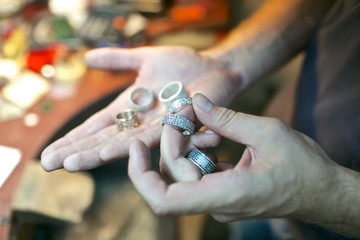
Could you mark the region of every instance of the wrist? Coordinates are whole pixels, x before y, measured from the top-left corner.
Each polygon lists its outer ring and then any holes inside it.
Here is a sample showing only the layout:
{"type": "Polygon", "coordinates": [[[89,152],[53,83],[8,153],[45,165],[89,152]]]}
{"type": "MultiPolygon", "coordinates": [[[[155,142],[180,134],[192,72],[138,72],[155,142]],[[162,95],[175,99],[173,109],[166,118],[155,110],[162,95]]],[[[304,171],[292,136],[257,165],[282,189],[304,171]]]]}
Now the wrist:
{"type": "Polygon", "coordinates": [[[245,71],[244,64],[239,63],[234,56],[235,52],[231,51],[226,52],[216,48],[212,48],[198,52],[200,56],[211,61],[215,64],[230,78],[233,83],[234,90],[235,88],[237,93],[242,90],[248,86],[250,81],[245,71]],[[238,62],[238,65],[233,63],[238,62]]]}
{"type": "Polygon", "coordinates": [[[332,211],[334,204],[340,200],[338,198],[341,191],[338,184],[339,178],[339,167],[336,163],[329,159],[326,161],[319,161],[322,163],[316,167],[317,171],[312,172],[313,177],[308,176],[303,181],[298,195],[294,196],[294,201],[297,203],[289,217],[313,224],[324,225],[326,219],[335,217],[332,211]]]}

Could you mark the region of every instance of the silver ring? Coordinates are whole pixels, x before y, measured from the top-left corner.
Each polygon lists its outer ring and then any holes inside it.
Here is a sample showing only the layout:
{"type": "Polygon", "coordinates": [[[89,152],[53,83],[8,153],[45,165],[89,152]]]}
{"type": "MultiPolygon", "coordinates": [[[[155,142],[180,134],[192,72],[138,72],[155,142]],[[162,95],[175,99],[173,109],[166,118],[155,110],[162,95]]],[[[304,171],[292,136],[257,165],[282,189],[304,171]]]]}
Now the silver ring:
{"type": "Polygon", "coordinates": [[[138,126],[138,120],[137,113],[135,110],[129,109],[127,109],[122,112],[121,112],[116,115],[115,122],[117,125],[120,131],[126,130],[134,128],[138,126]]]}
{"type": "Polygon", "coordinates": [[[186,105],[191,105],[192,103],[192,98],[190,97],[184,97],[186,98],[177,99],[171,103],[171,105],[169,107],[169,112],[172,114],[176,112],[186,105]]]}
{"type": "Polygon", "coordinates": [[[188,153],[187,158],[199,168],[202,175],[210,174],[215,172],[216,168],[216,166],[214,162],[207,156],[204,153],[197,149],[193,149],[188,153]]]}
{"type": "Polygon", "coordinates": [[[184,88],[182,83],[179,81],[173,81],[164,86],[160,91],[158,95],[159,100],[167,106],[165,107],[169,107],[173,101],[174,101],[177,99],[187,97],[187,94],[184,88]]]}
{"type": "Polygon", "coordinates": [[[149,109],[153,106],[154,101],[154,97],[152,92],[150,89],[143,87],[139,87],[133,90],[132,90],[129,96],[129,99],[130,105],[134,110],[139,111],[145,111],[149,109]],[[144,94],[146,99],[144,104],[141,104],[135,103],[136,96],[134,95],[139,94],[140,94],[142,98],[144,94]]]}
{"type": "Polygon", "coordinates": [[[195,128],[195,124],[188,119],[179,115],[169,114],[167,114],[163,116],[161,123],[162,126],[167,125],[171,125],[179,127],[183,129],[184,129],[183,134],[183,135],[188,136],[194,133],[195,128]]]}

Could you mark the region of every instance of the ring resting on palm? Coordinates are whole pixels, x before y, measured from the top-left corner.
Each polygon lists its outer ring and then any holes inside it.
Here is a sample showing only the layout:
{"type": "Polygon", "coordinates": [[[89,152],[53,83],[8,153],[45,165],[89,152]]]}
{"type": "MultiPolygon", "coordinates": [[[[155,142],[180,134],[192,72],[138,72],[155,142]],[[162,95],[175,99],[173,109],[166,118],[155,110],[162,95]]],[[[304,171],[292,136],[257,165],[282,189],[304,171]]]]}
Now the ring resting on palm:
{"type": "Polygon", "coordinates": [[[135,110],[131,109],[127,109],[122,112],[121,112],[116,115],[115,122],[117,125],[120,131],[122,131],[134,128],[138,126],[138,120],[137,113],[135,110]]]}
{"type": "Polygon", "coordinates": [[[182,83],[179,81],[173,81],[164,86],[160,91],[158,95],[159,101],[163,103],[167,108],[176,100],[182,98],[187,97],[187,94],[182,83]]]}
{"type": "Polygon", "coordinates": [[[154,102],[154,97],[152,92],[150,89],[143,87],[139,87],[133,90],[132,90],[129,96],[130,107],[139,112],[148,110],[153,106],[154,102]],[[145,101],[141,104],[137,102],[136,103],[136,99],[144,100],[145,101]]]}

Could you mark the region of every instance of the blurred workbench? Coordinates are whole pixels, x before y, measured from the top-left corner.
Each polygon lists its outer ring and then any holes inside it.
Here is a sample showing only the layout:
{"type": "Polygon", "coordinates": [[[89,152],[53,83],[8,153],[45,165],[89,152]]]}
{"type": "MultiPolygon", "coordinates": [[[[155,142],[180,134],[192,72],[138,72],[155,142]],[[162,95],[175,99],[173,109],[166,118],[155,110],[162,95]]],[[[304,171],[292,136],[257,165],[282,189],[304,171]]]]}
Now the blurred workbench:
{"type": "Polygon", "coordinates": [[[96,70],[89,70],[83,78],[78,84],[75,89],[76,93],[69,97],[60,100],[54,99],[50,96],[45,96],[46,101],[50,102],[53,106],[49,112],[43,112],[42,107],[43,101],[40,101],[30,108],[28,111],[39,115],[39,121],[36,126],[30,127],[25,125],[22,118],[6,122],[0,124],[0,145],[8,146],[20,149],[22,155],[20,162],[0,190],[0,239],[5,239],[8,233],[11,216],[11,201],[19,181],[24,168],[28,162],[36,157],[55,132],[65,123],[75,115],[90,104],[117,90],[125,87],[132,83],[136,74],[128,72],[113,74],[96,70]]]}

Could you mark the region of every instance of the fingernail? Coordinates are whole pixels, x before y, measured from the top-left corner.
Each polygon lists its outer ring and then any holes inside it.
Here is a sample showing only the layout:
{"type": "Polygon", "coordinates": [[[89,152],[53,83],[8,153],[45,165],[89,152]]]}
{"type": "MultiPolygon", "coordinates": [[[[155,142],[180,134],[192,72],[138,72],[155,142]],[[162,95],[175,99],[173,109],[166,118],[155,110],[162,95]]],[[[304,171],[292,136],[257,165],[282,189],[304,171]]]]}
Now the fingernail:
{"type": "Polygon", "coordinates": [[[197,94],[193,97],[195,97],[195,101],[198,106],[198,107],[207,112],[211,109],[213,105],[209,100],[209,99],[204,96],[205,95],[199,94],[197,94]]]}

